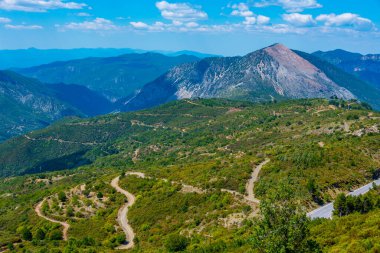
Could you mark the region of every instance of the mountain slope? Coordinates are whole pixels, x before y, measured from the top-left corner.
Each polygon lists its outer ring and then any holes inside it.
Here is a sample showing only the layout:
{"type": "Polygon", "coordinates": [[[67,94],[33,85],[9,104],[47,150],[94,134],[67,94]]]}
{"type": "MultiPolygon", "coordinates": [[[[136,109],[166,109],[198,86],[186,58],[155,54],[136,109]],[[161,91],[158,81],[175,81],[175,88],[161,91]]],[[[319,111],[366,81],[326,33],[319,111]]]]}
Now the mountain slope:
{"type": "Polygon", "coordinates": [[[360,100],[368,103],[378,110],[380,109],[380,90],[365,82],[360,80],[356,76],[348,74],[339,68],[313,55],[308,54],[301,52],[297,51],[295,52],[306,59],[322,70],[326,75],[337,83],[338,83],[343,87],[349,90],[359,98],[360,100]]]}
{"type": "Polygon", "coordinates": [[[171,100],[196,97],[205,98],[215,97],[255,101],[267,101],[275,98],[279,99],[300,98],[316,98],[336,96],[345,99],[351,99],[355,97],[351,92],[331,80],[318,68],[283,45],[277,44],[249,54],[243,57],[207,58],[197,62],[181,65],[173,68],[169,72],[148,84],[132,99],[125,103],[124,110],[136,110],[151,107],[171,100]]]}
{"type": "Polygon", "coordinates": [[[353,53],[342,50],[335,50],[326,52],[318,51],[312,54],[313,55],[327,61],[345,71],[353,74],[362,80],[367,82],[380,90],[380,55],[372,54],[366,55],[362,55],[357,53],[353,53]]]}
{"type": "Polygon", "coordinates": [[[181,63],[197,61],[197,57],[186,55],[171,57],[156,53],[145,53],[143,54],[126,54],[121,56],[104,58],[89,58],[64,62],[57,62],[25,69],[18,69],[17,72],[30,77],[36,78],[47,83],[57,83],[76,84],[85,86],[106,96],[110,99],[114,100],[134,94],[139,89],[148,82],[153,80],[164,73],[169,69],[181,63]]]}
{"type": "Polygon", "coordinates": [[[84,87],[72,85],[65,85],[61,84],[55,85],[49,85],[43,84],[37,80],[25,77],[10,71],[0,71],[0,102],[1,106],[0,125],[0,142],[11,137],[17,135],[36,129],[44,127],[57,120],[67,116],[92,116],[107,113],[112,110],[112,106],[110,102],[103,97],[84,87]]]}
{"type": "Polygon", "coordinates": [[[56,98],[69,104],[79,110],[87,116],[94,116],[109,113],[115,109],[114,105],[107,99],[103,96],[83,86],[71,84],[64,84],[53,84],[47,85],[47,89],[51,91],[52,95],[56,98]]]}
{"type": "Polygon", "coordinates": [[[90,57],[111,57],[129,53],[138,53],[145,52],[142,50],[138,50],[126,48],[124,49],[100,48],[89,48],[67,49],[44,49],[28,48],[30,49],[6,50],[0,50],[0,69],[19,68],[27,68],[38,65],[51,63],[57,61],[65,61],[90,57]]]}

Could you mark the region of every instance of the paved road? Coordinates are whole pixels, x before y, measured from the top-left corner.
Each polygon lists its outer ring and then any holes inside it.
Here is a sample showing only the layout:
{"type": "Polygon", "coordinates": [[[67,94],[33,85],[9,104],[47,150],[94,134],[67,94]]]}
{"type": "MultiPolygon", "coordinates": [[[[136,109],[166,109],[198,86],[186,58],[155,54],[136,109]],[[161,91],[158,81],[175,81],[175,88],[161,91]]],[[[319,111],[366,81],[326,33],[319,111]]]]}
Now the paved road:
{"type": "MultiPolygon", "coordinates": [[[[307,214],[311,219],[321,218],[325,218],[332,219],[334,207],[333,209],[333,202],[332,202],[312,211],[307,214]]],[[[354,191],[349,193],[348,195],[354,196],[358,196],[367,193],[372,187],[374,182],[376,185],[380,185],[380,179],[377,180],[372,182],[354,191]]]]}

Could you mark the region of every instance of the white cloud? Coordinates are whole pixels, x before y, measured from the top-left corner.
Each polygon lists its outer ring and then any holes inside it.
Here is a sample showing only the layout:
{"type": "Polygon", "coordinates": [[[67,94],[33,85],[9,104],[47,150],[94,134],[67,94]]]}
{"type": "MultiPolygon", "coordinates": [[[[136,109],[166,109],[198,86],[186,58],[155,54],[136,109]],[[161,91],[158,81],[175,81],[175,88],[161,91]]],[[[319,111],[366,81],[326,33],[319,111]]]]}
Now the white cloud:
{"type": "Polygon", "coordinates": [[[190,22],[186,24],[186,27],[190,28],[194,28],[199,26],[199,24],[195,22],[190,22]]]}
{"type": "Polygon", "coordinates": [[[348,13],[344,13],[339,15],[333,14],[325,14],[319,15],[316,19],[317,21],[322,22],[323,22],[325,26],[340,27],[346,27],[361,31],[366,31],[373,30],[375,27],[374,23],[370,20],[365,18],[363,18],[356,14],[348,13]]]}
{"type": "Polygon", "coordinates": [[[206,19],[208,18],[208,14],[201,10],[202,9],[198,6],[194,6],[187,3],[169,3],[166,1],[161,1],[156,3],[156,6],[161,12],[162,17],[169,20],[173,21],[184,22],[188,22],[206,19]]]}
{"type": "Polygon", "coordinates": [[[246,17],[244,21],[243,20],[243,24],[248,25],[252,25],[256,24],[256,17],[246,17]]]}
{"type": "Polygon", "coordinates": [[[323,6],[316,1],[318,0],[262,0],[262,1],[255,4],[256,7],[278,6],[279,6],[289,12],[300,12],[306,9],[322,8],[321,7],[323,6]]]}
{"type": "Polygon", "coordinates": [[[0,23],[10,23],[12,20],[8,18],[2,17],[0,17],[0,23]]]}
{"type": "Polygon", "coordinates": [[[79,23],[72,22],[62,26],[58,25],[55,26],[61,30],[88,30],[97,31],[116,30],[117,26],[113,24],[113,22],[109,20],[102,18],[97,18],[92,21],[87,21],[79,23]]]}
{"type": "Polygon", "coordinates": [[[312,26],[316,24],[315,20],[313,19],[312,15],[295,13],[290,13],[292,14],[283,14],[282,16],[283,20],[284,20],[290,24],[294,25],[295,26],[304,26],[304,27],[308,26],[312,26]]]}
{"type": "Polygon", "coordinates": [[[257,18],[257,24],[260,25],[265,25],[269,23],[270,22],[270,18],[266,16],[260,15],[258,15],[257,18]]]}
{"type": "Polygon", "coordinates": [[[149,25],[143,22],[130,22],[130,23],[134,28],[139,29],[144,29],[149,28],[149,25]]]}
{"type": "Polygon", "coordinates": [[[43,29],[43,27],[38,25],[16,25],[6,24],[4,27],[8,29],[19,30],[38,30],[43,29]]]}
{"type": "Polygon", "coordinates": [[[85,12],[82,12],[75,14],[80,17],[88,17],[92,15],[90,14],[85,12]]]}
{"type": "Polygon", "coordinates": [[[254,14],[251,10],[250,12],[248,5],[244,3],[238,3],[240,4],[235,4],[230,7],[234,10],[231,13],[232,16],[249,17],[253,16],[254,14]]]}
{"type": "Polygon", "coordinates": [[[54,9],[81,9],[88,5],[82,3],[70,2],[66,2],[62,0],[0,0],[0,9],[11,11],[39,12],[46,12],[47,10],[54,9]]]}
{"type": "Polygon", "coordinates": [[[237,3],[239,4],[228,5],[227,7],[232,9],[231,16],[243,17],[245,19],[244,20],[241,24],[248,26],[257,25],[264,25],[269,23],[270,22],[270,18],[262,15],[257,15],[252,12],[249,8],[248,4],[244,3],[237,3]]]}

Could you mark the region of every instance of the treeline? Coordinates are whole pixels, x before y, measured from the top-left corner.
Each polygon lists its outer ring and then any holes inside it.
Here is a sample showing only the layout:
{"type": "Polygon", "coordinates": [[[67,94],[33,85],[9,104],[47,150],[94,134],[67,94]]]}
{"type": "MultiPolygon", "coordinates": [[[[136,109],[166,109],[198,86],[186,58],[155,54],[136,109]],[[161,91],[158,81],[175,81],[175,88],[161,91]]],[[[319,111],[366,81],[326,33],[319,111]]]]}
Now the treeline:
{"type": "Polygon", "coordinates": [[[341,217],[357,212],[363,214],[367,213],[377,208],[380,208],[380,194],[378,187],[375,187],[375,189],[366,194],[359,196],[345,196],[343,193],[338,195],[334,203],[334,215],[341,217]]]}

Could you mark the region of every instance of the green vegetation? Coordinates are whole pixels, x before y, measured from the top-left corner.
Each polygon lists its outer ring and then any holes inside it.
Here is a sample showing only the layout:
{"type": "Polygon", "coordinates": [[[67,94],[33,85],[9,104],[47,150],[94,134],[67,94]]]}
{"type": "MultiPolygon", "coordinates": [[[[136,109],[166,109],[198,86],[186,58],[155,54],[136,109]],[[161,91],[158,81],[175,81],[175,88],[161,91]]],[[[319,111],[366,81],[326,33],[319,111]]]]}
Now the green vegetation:
{"type": "Polygon", "coordinates": [[[309,239],[309,221],[304,211],[296,203],[294,193],[294,189],[288,181],[286,184],[280,183],[280,184],[275,191],[260,203],[260,210],[261,218],[258,219],[254,228],[254,233],[251,240],[254,248],[258,252],[262,252],[275,253],[280,252],[299,253],[303,252],[308,253],[317,252],[321,252],[318,244],[314,241],[309,239]]]}
{"type": "Polygon", "coordinates": [[[42,130],[29,133],[29,138],[19,137],[0,144],[1,175],[10,177],[0,179],[0,248],[11,244],[17,252],[26,249],[36,253],[45,248],[67,252],[113,252],[115,247],[124,242],[125,236],[116,221],[118,211],[125,201],[125,197],[114,190],[109,184],[113,178],[120,175],[120,186],[137,196],[136,202],[128,211],[128,219],[136,234],[135,248],[130,252],[173,252],[184,249],[188,252],[265,252],[264,245],[268,252],[305,252],[312,249],[318,252],[318,243],[324,251],[353,248],[343,243],[348,234],[353,243],[374,249],[379,235],[375,230],[379,220],[378,209],[371,208],[360,214],[352,214],[329,221],[313,221],[310,225],[304,214],[309,210],[378,177],[380,173],[380,146],[378,113],[367,110],[366,106],[352,101],[344,106],[337,100],[302,100],[260,104],[212,99],[173,102],[163,106],[143,111],[102,116],[90,119],[67,119],[42,130]],[[259,182],[255,184],[255,196],[261,200],[261,218],[257,218],[259,207],[221,189],[233,190],[244,194],[246,183],[254,167],[268,157],[271,161],[261,169],[259,182]],[[33,208],[46,197],[42,210],[45,215],[70,224],[67,242],[62,241],[62,227],[37,216],[33,208]],[[344,230],[333,228],[352,220],[352,229],[363,229],[363,221],[371,230],[362,238],[356,238],[344,230]],[[293,185],[292,194],[284,199],[279,188],[273,188],[285,179],[293,185]],[[181,187],[181,183],[204,189],[203,193],[188,192],[181,187]],[[132,175],[124,176],[126,171],[139,171],[147,174],[148,178],[138,178],[132,175]],[[288,225],[289,219],[295,224],[296,230],[288,225]],[[268,237],[268,231],[272,232],[275,227],[275,233],[268,237]],[[24,175],[31,172],[40,174],[24,175]]]}
{"type": "Polygon", "coordinates": [[[310,238],[318,242],[325,252],[370,252],[372,253],[379,252],[380,248],[380,232],[379,228],[380,220],[380,208],[379,203],[380,193],[379,189],[375,189],[359,197],[348,196],[347,198],[342,195],[338,196],[335,204],[337,216],[332,220],[314,220],[310,226],[311,234],[310,238]]]}
{"type": "Polygon", "coordinates": [[[343,194],[339,194],[336,199],[334,203],[334,214],[340,217],[351,214],[357,212],[364,214],[369,212],[374,209],[380,208],[380,190],[375,190],[370,192],[370,194],[366,194],[362,196],[347,196],[347,197],[343,194]]]}

